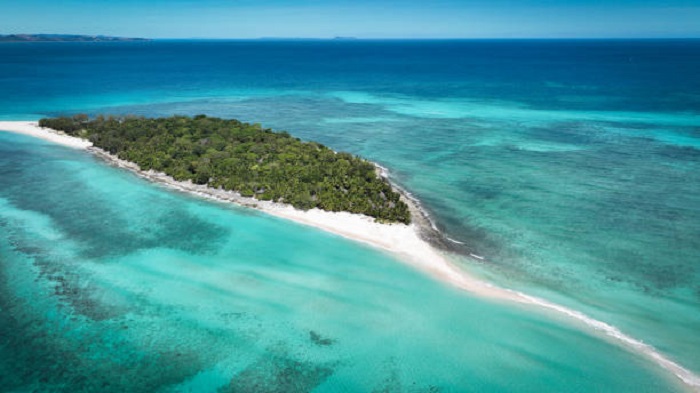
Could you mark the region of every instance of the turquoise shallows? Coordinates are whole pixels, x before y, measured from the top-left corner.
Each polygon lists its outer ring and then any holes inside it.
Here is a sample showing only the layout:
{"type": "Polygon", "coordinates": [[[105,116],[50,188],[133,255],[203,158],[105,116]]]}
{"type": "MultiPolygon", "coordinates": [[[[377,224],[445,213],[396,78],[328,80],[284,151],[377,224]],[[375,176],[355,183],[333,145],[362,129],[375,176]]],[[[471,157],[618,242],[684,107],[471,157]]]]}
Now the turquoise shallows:
{"type": "MultiPolygon", "coordinates": [[[[696,374],[700,372],[700,141],[698,132],[700,100],[700,41],[541,41],[157,42],[121,44],[0,45],[0,118],[14,120],[77,112],[158,115],[202,113],[256,122],[363,156],[391,169],[393,179],[419,197],[446,235],[458,242],[458,264],[501,285],[552,300],[620,328],[626,334],[650,344],[696,374]],[[471,253],[484,257],[484,261],[467,256],[471,253]]],[[[264,245],[258,254],[277,252],[300,264],[319,257],[326,268],[358,266],[352,255],[364,249],[369,277],[380,279],[380,266],[393,266],[424,285],[395,272],[390,282],[412,288],[431,284],[433,289],[386,297],[418,313],[421,302],[426,316],[441,309],[441,293],[451,293],[465,303],[444,305],[457,320],[427,318],[442,335],[457,329],[465,336],[451,343],[452,356],[434,348],[434,357],[458,359],[460,372],[471,381],[517,381],[518,385],[499,385],[503,390],[570,391],[603,390],[609,378],[621,378],[657,390],[673,389],[645,383],[644,375],[661,383],[665,374],[641,358],[631,363],[611,355],[617,350],[597,339],[578,338],[561,348],[552,343],[549,331],[538,339],[513,326],[527,320],[538,326],[570,325],[558,316],[470,298],[352,243],[333,244],[334,254],[318,249],[311,254],[296,240],[264,245]],[[583,355],[569,369],[589,381],[585,383],[545,361],[519,379],[485,360],[515,341],[532,351],[599,351],[595,361],[583,355]],[[480,350],[456,351],[464,337],[473,337],[480,350]],[[327,263],[337,257],[351,258],[354,263],[327,263]],[[498,323],[488,323],[491,314],[504,316],[498,323]],[[629,363],[631,374],[618,370],[629,363]]],[[[123,251],[141,255],[154,248],[174,254],[212,248],[218,233],[210,224],[163,216],[161,225],[146,212],[166,207],[164,203],[135,202],[150,192],[172,195],[149,185],[134,193],[126,185],[109,194],[109,203],[64,204],[41,198],[3,196],[3,211],[22,211],[41,221],[51,245],[71,243],[92,261],[110,261],[123,251]],[[96,221],[84,231],[62,228],[58,222],[80,222],[53,218],[36,206],[21,205],[43,201],[56,206],[55,215],[79,216],[96,221]],[[86,206],[114,206],[86,214],[86,206]],[[139,218],[108,221],[133,212],[139,218]],[[188,229],[184,234],[175,229],[180,221],[188,229]]],[[[72,198],[107,198],[92,189],[110,190],[112,177],[70,170],[51,161],[35,173],[51,173],[50,168],[65,168],[53,178],[54,192],[67,187],[72,198]],[[61,183],[75,178],[71,187],[61,183]]],[[[28,192],[24,180],[10,180],[31,156],[9,152],[19,145],[3,143],[2,193],[28,192]]],[[[18,251],[30,258],[41,250],[35,239],[17,246],[18,222],[3,227],[3,263],[18,251]]],[[[297,225],[226,207],[257,223],[274,222],[273,228],[302,233],[297,225]]],[[[27,338],[68,328],[58,322],[53,330],[38,324],[25,324],[27,338]]],[[[74,286],[57,290],[50,288],[30,298],[56,302],[74,286]]],[[[346,342],[339,333],[308,325],[319,343],[325,338],[346,342]]],[[[256,248],[240,246],[233,261],[264,267],[247,256],[256,248]]],[[[362,315],[350,311],[341,315],[319,312],[344,326],[362,315]]],[[[395,332],[380,341],[414,348],[416,340],[403,339],[395,332]]],[[[449,370],[448,364],[420,355],[433,370],[449,370]]],[[[90,358],[72,347],[61,353],[82,362],[90,358]]],[[[297,373],[294,380],[319,380],[328,372],[317,369],[310,378],[297,373]]],[[[70,166],[78,152],[64,152],[59,160],[70,166]]],[[[588,338],[582,327],[572,324],[563,330],[588,338]]],[[[214,371],[202,373],[201,380],[219,385],[214,371]]],[[[304,270],[285,279],[303,281],[311,276],[304,270]]],[[[205,202],[190,202],[210,208],[216,218],[222,208],[205,202]]],[[[271,292],[266,297],[291,301],[293,296],[271,292]]],[[[81,283],[98,291],[114,284],[81,283]]],[[[347,298],[351,293],[333,289],[327,293],[347,298]]],[[[79,261],[74,250],[61,259],[79,261]]],[[[154,320],[175,312],[152,312],[154,320]]],[[[350,297],[365,299],[365,288],[350,297]]],[[[71,307],[60,307],[57,312],[71,314],[71,307]]],[[[307,330],[298,340],[313,340],[307,330]]],[[[72,385],[68,376],[55,384],[72,385]]],[[[402,376],[404,391],[413,386],[402,376]]],[[[370,355],[353,355],[358,363],[370,355]]],[[[203,220],[206,215],[198,210],[194,217],[203,220]]],[[[227,368],[226,378],[239,369],[227,368]]],[[[97,294],[89,302],[102,303],[97,294]]],[[[260,339],[268,347],[274,339],[260,339]]],[[[241,229],[236,236],[251,236],[241,229]]],[[[157,301],[145,294],[142,301],[157,301]]],[[[184,257],[186,264],[199,259],[184,257]]]]}
{"type": "Polygon", "coordinates": [[[0,380],[6,390],[131,391],[382,391],[567,391],[573,386],[584,391],[673,391],[676,381],[638,356],[538,311],[476,299],[421,274],[388,255],[326,233],[247,210],[201,200],[160,188],[121,170],[107,166],[86,153],[52,145],[23,136],[0,133],[0,210],[2,273],[0,277],[0,305],[3,311],[0,380]]]}

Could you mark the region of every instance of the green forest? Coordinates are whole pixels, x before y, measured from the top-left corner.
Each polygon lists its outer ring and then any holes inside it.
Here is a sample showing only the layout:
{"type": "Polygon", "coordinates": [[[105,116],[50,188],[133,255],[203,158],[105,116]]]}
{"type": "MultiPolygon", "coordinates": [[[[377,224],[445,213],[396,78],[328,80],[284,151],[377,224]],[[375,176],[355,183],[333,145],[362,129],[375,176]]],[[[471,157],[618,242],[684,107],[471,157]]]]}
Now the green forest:
{"type": "Polygon", "coordinates": [[[239,192],[242,196],[285,203],[304,210],[315,208],[331,211],[344,211],[368,215],[382,222],[410,223],[410,213],[408,207],[392,189],[386,180],[378,176],[372,163],[348,153],[334,151],[319,143],[302,141],[285,132],[277,132],[233,119],[222,119],[199,115],[194,117],[176,116],[165,118],[98,116],[92,119],[85,115],[40,119],[39,125],[89,140],[96,146],[125,160],[138,164],[141,169],[163,172],[180,181],[190,180],[195,183],[239,192]]]}

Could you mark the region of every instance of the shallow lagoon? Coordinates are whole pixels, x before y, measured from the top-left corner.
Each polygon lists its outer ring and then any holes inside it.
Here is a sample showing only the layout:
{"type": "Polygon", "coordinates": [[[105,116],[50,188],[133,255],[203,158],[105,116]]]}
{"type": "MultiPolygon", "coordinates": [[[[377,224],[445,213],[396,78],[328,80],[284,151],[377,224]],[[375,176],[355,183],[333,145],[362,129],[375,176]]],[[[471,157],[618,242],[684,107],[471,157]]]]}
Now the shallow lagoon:
{"type": "Polygon", "coordinates": [[[2,359],[0,384],[10,391],[37,388],[59,391],[312,391],[541,391],[545,389],[560,391],[673,391],[677,382],[633,354],[533,310],[486,302],[432,280],[389,256],[338,237],[244,209],[204,201],[162,189],[119,169],[111,168],[90,155],[26,137],[2,133],[0,137],[0,211],[2,268],[0,299],[4,315],[2,326],[2,359]]]}
{"type": "MultiPolygon", "coordinates": [[[[391,169],[394,179],[419,197],[449,237],[464,243],[461,252],[485,256],[485,262],[466,257],[460,260],[464,268],[505,286],[549,299],[615,325],[627,334],[651,344],[696,373],[700,370],[700,273],[698,266],[700,230],[700,163],[697,122],[700,97],[698,41],[431,42],[157,42],[132,44],[0,45],[1,118],[15,120],[72,112],[105,112],[156,115],[205,113],[257,122],[372,159],[391,169]]],[[[119,220],[109,236],[95,237],[84,252],[96,259],[105,248],[120,247],[133,252],[147,248],[198,248],[203,242],[184,246],[155,235],[130,237],[131,229],[151,228],[155,219],[163,222],[161,230],[180,240],[187,237],[170,220],[180,220],[179,213],[157,218],[143,212],[152,206],[130,202],[130,187],[122,187],[124,210],[141,209],[142,220],[119,220]]],[[[81,244],[109,219],[98,219],[85,232],[66,226],[63,235],[81,244]]],[[[292,242],[265,246],[288,256],[303,255],[292,242]]],[[[208,222],[187,222],[203,239],[213,235],[208,222]]],[[[81,171],[85,177],[70,183],[78,190],[102,177],[81,171]]],[[[549,326],[552,317],[517,312],[515,322],[523,317],[549,326]]],[[[56,202],[56,215],[71,217],[77,207],[56,202]]],[[[485,341],[497,346],[510,335],[495,331],[485,341]]],[[[508,305],[488,304],[490,312],[515,313],[508,305]]],[[[104,206],[94,216],[118,216],[104,206]]],[[[309,257],[322,258],[325,251],[319,249],[309,257]]],[[[473,371],[479,380],[489,373],[473,371]]],[[[56,182],[53,191],[67,186],[56,182]]],[[[108,180],[98,188],[110,189],[108,180]]],[[[372,253],[371,262],[382,254],[372,253]]]]}

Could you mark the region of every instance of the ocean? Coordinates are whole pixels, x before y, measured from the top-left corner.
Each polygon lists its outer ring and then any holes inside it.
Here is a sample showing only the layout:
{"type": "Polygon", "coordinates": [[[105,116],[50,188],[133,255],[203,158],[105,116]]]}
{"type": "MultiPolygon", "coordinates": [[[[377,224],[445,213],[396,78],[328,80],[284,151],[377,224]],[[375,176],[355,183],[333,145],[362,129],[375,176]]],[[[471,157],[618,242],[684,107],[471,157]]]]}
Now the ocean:
{"type": "MultiPolygon", "coordinates": [[[[253,122],[362,156],[389,169],[392,180],[419,199],[439,229],[454,242],[453,262],[465,271],[503,287],[536,296],[599,320],[648,345],[698,375],[700,369],[700,134],[700,40],[347,41],[250,41],[162,41],[119,43],[1,43],[0,47],[0,120],[26,120],[64,114],[211,115],[253,122]]],[[[551,310],[479,298],[412,269],[392,256],[333,235],[237,207],[205,201],[156,186],[83,153],[19,135],[0,133],[0,385],[3,391],[401,391],[582,391],[682,391],[684,385],[670,372],[601,331],[551,310]]]]}

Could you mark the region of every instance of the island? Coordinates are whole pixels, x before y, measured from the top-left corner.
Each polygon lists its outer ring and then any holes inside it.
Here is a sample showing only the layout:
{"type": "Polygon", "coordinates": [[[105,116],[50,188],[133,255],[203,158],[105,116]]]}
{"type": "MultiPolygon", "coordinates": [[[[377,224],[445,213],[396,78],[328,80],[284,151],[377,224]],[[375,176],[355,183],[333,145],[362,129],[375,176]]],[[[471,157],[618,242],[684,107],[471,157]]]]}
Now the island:
{"type": "MultiPolygon", "coordinates": [[[[112,135],[114,145],[111,151],[98,147],[103,143],[102,137],[109,139],[110,133],[100,134],[90,129],[89,124],[110,123],[117,129],[122,129],[116,124],[157,122],[181,124],[171,129],[175,135],[196,135],[185,125],[199,123],[221,124],[220,130],[225,129],[227,123],[238,132],[250,134],[254,143],[248,146],[263,146],[254,141],[278,136],[280,142],[286,141],[303,149],[308,149],[309,154],[333,160],[342,157],[353,156],[346,153],[337,153],[315,142],[303,142],[284,133],[267,130],[256,124],[249,124],[233,120],[224,120],[200,115],[193,118],[178,116],[162,119],[149,119],[138,117],[112,117],[98,116],[91,121],[86,114],[35,121],[0,121],[0,130],[29,136],[67,147],[88,152],[111,165],[131,172],[153,183],[193,196],[221,202],[225,206],[236,205],[258,211],[268,215],[306,225],[392,253],[397,259],[455,286],[486,297],[523,303],[532,303],[534,298],[528,297],[518,292],[502,289],[465,272],[450,261],[445,251],[461,252],[454,244],[442,234],[418,201],[407,192],[397,187],[393,192],[400,195],[399,201],[394,203],[396,211],[408,210],[403,221],[383,219],[346,211],[330,211],[319,208],[299,209],[288,203],[280,203],[262,199],[265,192],[253,193],[253,197],[244,197],[238,192],[206,184],[195,184],[191,178],[180,182],[164,172],[142,168],[133,161],[128,161],[111,152],[121,151],[123,157],[129,158],[129,146],[138,146],[137,139],[146,138],[135,129],[112,135]]],[[[388,174],[386,170],[355,156],[360,168],[364,168],[364,182],[377,184],[384,193],[384,198],[379,194],[380,201],[386,201],[397,197],[385,190],[392,187],[387,180],[388,174]]],[[[172,137],[167,131],[156,129],[147,130],[154,139],[157,133],[162,139],[174,141],[172,147],[163,142],[162,148],[166,151],[181,151],[175,145],[181,136],[172,137]]],[[[211,136],[195,140],[190,136],[181,142],[189,140],[196,149],[207,151],[218,137],[211,136]]],[[[216,134],[215,127],[203,127],[201,131],[216,134]]],[[[147,156],[159,150],[141,151],[147,156]]],[[[486,262],[482,257],[475,258],[480,262],[486,262]]],[[[197,174],[188,167],[188,171],[193,175],[197,174]]],[[[265,159],[258,166],[265,165],[265,159]]],[[[392,206],[387,202],[384,208],[392,206]]]]}
{"type": "Polygon", "coordinates": [[[0,35],[0,42],[117,42],[140,41],[150,41],[149,39],[141,38],[116,37],[100,35],[82,35],[60,34],[12,34],[8,35],[0,35]]]}
{"type": "Polygon", "coordinates": [[[300,210],[318,209],[334,212],[342,211],[369,216],[381,222],[411,223],[410,209],[373,163],[345,152],[337,152],[319,143],[302,141],[286,132],[277,132],[254,124],[199,115],[194,117],[177,116],[162,118],[100,116],[90,119],[86,114],[69,117],[46,118],[39,120],[39,126],[63,132],[71,136],[87,140],[95,146],[118,158],[135,164],[143,171],[161,172],[180,182],[189,182],[215,189],[238,192],[242,197],[288,204],[300,210]]]}

